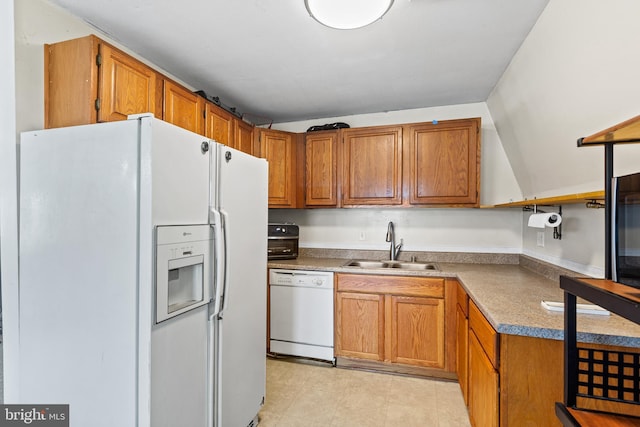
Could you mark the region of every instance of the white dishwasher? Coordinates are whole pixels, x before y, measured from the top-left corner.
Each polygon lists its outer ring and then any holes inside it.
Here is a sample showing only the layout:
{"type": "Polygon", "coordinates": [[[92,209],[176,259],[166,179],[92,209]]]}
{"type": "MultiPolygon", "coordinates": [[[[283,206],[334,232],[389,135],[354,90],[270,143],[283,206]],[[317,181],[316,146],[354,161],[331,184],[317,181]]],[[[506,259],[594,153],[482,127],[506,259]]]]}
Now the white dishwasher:
{"type": "Polygon", "coordinates": [[[271,353],[306,357],[330,361],[334,361],[333,342],[333,272],[271,269],[269,274],[270,302],[270,349],[271,353]]]}

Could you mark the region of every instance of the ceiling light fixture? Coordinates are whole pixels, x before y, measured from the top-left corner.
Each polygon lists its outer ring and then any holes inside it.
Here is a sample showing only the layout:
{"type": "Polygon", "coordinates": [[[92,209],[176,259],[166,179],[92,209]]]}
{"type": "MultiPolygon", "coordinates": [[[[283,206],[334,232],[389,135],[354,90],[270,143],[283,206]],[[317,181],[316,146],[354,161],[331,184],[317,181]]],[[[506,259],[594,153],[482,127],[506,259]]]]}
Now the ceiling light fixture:
{"type": "Polygon", "coordinates": [[[394,0],[305,0],[305,5],[310,15],[317,21],[326,26],[337,29],[354,29],[363,27],[372,23],[382,18],[391,7],[394,0]]]}

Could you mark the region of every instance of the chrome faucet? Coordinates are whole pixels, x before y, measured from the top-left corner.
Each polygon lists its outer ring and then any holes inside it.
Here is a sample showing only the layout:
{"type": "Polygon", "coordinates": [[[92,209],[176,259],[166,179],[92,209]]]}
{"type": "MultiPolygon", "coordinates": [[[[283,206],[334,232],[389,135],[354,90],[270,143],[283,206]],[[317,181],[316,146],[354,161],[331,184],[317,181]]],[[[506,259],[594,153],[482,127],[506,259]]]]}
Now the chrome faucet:
{"type": "Polygon", "coordinates": [[[390,242],[390,246],[389,259],[392,260],[396,260],[401,248],[403,244],[403,239],[400,239],[400,244],[395,245],[395,234],[393,222],[390,221],[388,224],[388,228],[386,236],[386,242],[390,242]]]}

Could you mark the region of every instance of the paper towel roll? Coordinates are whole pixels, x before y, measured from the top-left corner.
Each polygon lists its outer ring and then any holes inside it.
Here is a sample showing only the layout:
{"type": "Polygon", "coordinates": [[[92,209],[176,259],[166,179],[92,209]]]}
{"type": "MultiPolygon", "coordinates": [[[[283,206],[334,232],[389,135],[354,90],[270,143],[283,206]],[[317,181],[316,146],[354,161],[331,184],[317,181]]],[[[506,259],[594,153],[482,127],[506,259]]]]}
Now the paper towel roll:
{"type": "Polygon", "coordinates": [[[557,227],[562,221],[562,217],[557,213],[537,213],[533,214],[529,217],[528,226],[531,227],[539,228],[552,227],[557,227]]]}

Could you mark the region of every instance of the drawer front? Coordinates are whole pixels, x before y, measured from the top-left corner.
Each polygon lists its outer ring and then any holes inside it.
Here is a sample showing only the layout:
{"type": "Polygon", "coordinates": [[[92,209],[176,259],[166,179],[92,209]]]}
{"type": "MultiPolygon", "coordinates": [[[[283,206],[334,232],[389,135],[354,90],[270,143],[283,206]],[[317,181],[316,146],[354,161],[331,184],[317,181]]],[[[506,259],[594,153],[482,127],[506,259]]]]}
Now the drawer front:
{"type": "Polygon", "coordinates": [[[477,307],[473,301],[469,301],[469,327],[475,334],[479,342],[487,356],[495,368],[498,369],[498,357],[499,353],[498,344],[498,334],[495,330],[489,323],[477,307]]]}
{"type": "Polygon", "coordinates": [[[444,298],[444,279],[440,278],[425,277],[382,275],[352,274],[336,274],[336,286],[338,291],[360,292],[382,294],[389,294],[407,296],[421,296],[439,298],[444,298]]]}
{"type": "Polygon", "coordinates": [[[457,303],[461,308],[466,318],[467,317],[469,316],[468,312],[469,300],[468,296],[466,292],[462,287],[462,285],[458,282],[457,281],[456,290],[456,297],[457,303]]]}

